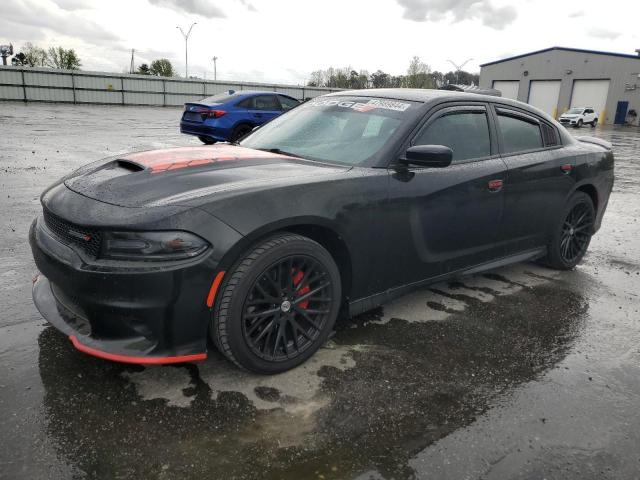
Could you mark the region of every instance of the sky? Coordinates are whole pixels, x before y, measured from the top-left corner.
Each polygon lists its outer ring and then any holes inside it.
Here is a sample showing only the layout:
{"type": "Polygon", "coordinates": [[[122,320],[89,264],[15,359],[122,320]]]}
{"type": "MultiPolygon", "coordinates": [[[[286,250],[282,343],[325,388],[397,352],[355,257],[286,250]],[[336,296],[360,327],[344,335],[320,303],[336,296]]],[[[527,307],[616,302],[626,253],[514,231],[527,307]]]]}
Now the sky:
{"type": "Polygon", "coordinates": [[[313,70],[349,66],[356,70],[383,71],[395,75],[404,74],[412,57],[417,55],[434,70],[447,71],[454,69],[449,60],[459,65],[467,61],[464,70],[479,72],[482,63],[553,46],[562,46],[633,54],[640,45],[640,0],[511,0],[323,0],[314,2],[302,0],[1,0],[0,5],[0,44],[12,42],[18,51],[27,41],[46,48],[53,45],[75,49],[82,61],[82,70],[128,72],[132,47],[135,51],[136,66],[162,57],[171,60],[180,75],[185,75],[184,40],[177,26],[186,31],[195,21],[189,40],[189,75],[213,79],[213,56],[217,56],[218,79],[295,84],[305,84],[313,70]]]}

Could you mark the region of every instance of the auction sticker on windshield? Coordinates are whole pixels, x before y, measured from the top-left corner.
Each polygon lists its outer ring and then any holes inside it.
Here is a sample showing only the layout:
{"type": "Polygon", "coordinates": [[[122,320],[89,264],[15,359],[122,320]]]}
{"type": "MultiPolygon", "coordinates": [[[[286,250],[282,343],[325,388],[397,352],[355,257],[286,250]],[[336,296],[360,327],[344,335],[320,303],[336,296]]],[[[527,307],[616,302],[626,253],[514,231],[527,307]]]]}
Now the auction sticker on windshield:
{"type": "Polygon", "coordinates": [[[412,105],[409,103],[379,99],[372,99],[367,102],[344,101],[335,99],[319,98],[311,101],[310,105],[315,107],[324,106],[336,106],[344,108],[349,108],[358,111],[364,112],[376,109],[384,109],[398,111],[405,111],[412,105]]]}

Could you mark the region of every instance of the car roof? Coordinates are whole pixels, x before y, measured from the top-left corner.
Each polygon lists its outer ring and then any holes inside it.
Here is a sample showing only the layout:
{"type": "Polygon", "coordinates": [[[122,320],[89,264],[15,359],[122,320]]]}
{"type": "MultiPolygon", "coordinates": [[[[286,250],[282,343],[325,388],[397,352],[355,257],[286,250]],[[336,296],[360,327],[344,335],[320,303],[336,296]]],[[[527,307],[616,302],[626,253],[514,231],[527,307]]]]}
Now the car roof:
{"type": "Polygon", "coordinates": [[[241,96],[259,95],[270,94],[268,95],[278,94],[288,96],[290,96],[283,93],[275,91],[270,91],[248,90],[236,90],[233,95],[239,95],[237,96],[243,95],[241,96]]]}
{"type": "Polygon", "coordinates": [[[445,102],[486,102],[495,104],[497,106],[511,106],[538,116],[553,124],[558,125],[557,121],[544,111],[525,103],[519,101],[497,96],[445,90],[427,89],[386,88],[384,89],[374,89],[348,90],[331,93],[323,97],[352,96],[382,98],[397,100],[402,100],[418,102],[422,102],[427,106],[445,102]]]}

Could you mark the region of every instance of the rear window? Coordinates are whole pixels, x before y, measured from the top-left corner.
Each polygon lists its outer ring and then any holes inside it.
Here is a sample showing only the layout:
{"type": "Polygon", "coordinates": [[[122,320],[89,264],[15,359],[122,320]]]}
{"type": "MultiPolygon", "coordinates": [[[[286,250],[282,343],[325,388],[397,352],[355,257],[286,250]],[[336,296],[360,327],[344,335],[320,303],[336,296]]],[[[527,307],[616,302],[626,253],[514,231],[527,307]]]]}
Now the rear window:
{"type": "Polygon", "coordinates": [[[503,149],[503,153],[511,153],[530,150],[539,149],[543,147],[543,141],[540,126],[537,122],[519,116],[506,114],[498,111],[498,121],[502,137],[503,149]]]}
{"type": "Polygon", "coordinates": [[[230,100],[234,98],[237,94],[222,93],[221,94],[217,94],[206,98],[200,101],[200,103],[209,103],[207,104],[216,103],[225,103],[230,100]]]}

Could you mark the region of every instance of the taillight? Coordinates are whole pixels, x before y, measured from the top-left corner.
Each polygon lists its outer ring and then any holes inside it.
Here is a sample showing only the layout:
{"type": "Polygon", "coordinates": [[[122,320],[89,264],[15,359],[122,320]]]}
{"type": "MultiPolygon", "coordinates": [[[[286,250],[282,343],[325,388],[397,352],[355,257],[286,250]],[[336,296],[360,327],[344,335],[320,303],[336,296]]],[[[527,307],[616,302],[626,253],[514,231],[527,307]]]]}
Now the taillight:
{"type": "Polygon", "coordinates": [[[207,117],[212,118],[219,118],[225,115],[227,112],[223,110],[209,110],[207,113],[207,117]]]}

